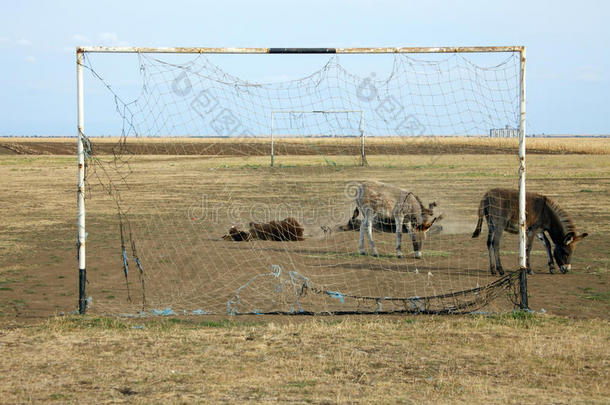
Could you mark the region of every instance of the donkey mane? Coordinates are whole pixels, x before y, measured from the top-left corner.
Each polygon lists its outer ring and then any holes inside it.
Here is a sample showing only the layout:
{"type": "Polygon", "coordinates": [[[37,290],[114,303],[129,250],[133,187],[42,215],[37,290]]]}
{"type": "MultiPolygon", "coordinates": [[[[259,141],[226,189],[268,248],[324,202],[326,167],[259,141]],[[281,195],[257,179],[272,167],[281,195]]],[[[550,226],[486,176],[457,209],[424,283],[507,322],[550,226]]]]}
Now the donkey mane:
{"type": "MultiPolygon", "coordinates": [[[[418,196],[412,193],[410,193],[414,196],[420,207],[421,212],[430,215],[432,215],[432,211],[424,206],[422,202],[418,196]]],[[[433,204],[436,205],[436,203],[433,204]]]]}
{"type": "Polygon", "coordinates": [[[576,228],[571,217],[555,202],[546,196],[546,206],[561,225],[564,236],[571,232],[576,234],[576,228]]]}

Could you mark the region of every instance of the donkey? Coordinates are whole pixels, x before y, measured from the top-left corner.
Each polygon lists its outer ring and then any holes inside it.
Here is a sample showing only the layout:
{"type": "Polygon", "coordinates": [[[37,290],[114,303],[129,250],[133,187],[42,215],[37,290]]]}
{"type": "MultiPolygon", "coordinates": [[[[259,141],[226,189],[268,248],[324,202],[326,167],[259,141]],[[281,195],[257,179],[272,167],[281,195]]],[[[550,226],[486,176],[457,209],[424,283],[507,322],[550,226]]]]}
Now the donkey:
{"type": "MultiPolygon", "coordinates": [[[[327,232],[338,231],[359,231],[362,222],[359,218],[360,212],[357,206],[355,208],[352,217],[348,220],[347,224],[336,226],[334,229],[327,226],[322,226],[323,231],[327,232]]],[[[377,215],[372,219],[372,227],[374,232],[391,233],[396,233],[396,224],[393,218],[388,218],[377,215]]],[[[428,235],[442,233],[443,227],[437,223],[431,226],[427,232],[428,235]]],[[[406,223],[403,222],[402,231],[404,233],[409,233],[406,223]]]]}
{"type": "Polygon", "coordinates": [[[364,234],[366,233],[373,256],[379,256],[372,237],[372,225],[374,217],[393,218],[396,236],[396,249],[397,257],[403,257],[401,250],[401,241],[404,223],[412,240],[414,251],[414,257],[419,260],[422,256],[421,247],[427,231],[435,221],[440,220],[443,216],[435,217],[431,220],[436,202],[431,203],[426,209],[417,196],[411,192],[378,182],[368,181],[356,184],[356,191],[354,199],[358,208],[363,215],[363,219],[360,226],[359,245],[359,253],[365,256],[366,252],[364,245],[364,234]]]}
{"type": "Polygon", "coordinates": [[[250,241],[255,239],[277,241],[303,241],[304,228],[293,216],[280,221],[271,221],[267,223],[263,223],[249,222],[249,231],[241,231],[235,225],[229,229],[229,233],[224,235],[221,239],[231,241],[250,241]]]}
{"type": "Polygon", "coordinates": [[[304,229],[300,223],[292,216],[281,221],[271,221],[268,223],[260,223],[250,222],[249,227],[249,231],[252,238],[264,240],[281,241],[300,241],[304,240],[303,235],[304,229]]]}
{"type": "MultiPolygon", "coordinates": [[[[538,237],[544,245],[547,253],[549,272],[554,274],[555,270],[553,257],[563,274],[571,269],[571,257],[575,248],[574,244],[588,235],[587,233],[577,234],[572,220],[564,210],[546,196],[535,193],[526,193],[526,226],[527,230],[526,265],[528,273],[533,274],[530,265],[530,254],[534,234],[538,237]],[[554,244],[553,254],[551,254],[551,243],[545,233],[546,231],[554,244]]],[[[495,275],[496,269],[500,275],[504,274],[500,260],[499,249],[502,235],[505,230],[510,233],[518,233],[519,194],[518,190],[502,189],[491,189],[486,192],[479,205],[477,226],[472,236],[474,238],[478,237],[481,231],[483,217],[484,215],[488,226],[488,234],[487,245],[489,253],[491,275],[495,275]]]]}

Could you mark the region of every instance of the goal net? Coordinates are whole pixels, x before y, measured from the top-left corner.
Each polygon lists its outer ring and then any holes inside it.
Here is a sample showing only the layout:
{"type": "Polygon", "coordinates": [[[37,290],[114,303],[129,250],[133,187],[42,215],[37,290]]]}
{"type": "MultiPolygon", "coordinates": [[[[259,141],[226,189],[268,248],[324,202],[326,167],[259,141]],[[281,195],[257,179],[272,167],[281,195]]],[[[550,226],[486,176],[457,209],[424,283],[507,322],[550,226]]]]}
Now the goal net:
{"type": "MultiPolygon", "coordinates": [[[[520,47],[508,48],[400,50],[146,49],[80,48],[78,54],[82,71],[81,132],[85,177],[82,187],[87,207],[86,299],[89,311],[114,314],[417,313],[463,313],[482,309],[499,310],[513,307],[518,278],[522,246],[518,237],[505,236],[502,247],[505,276],[491,275],[485,238],[471,238],[478,216],[479,201],[490,187],[518,188],[518,142],[496,148],[488,132],[494,128],[520,128],[524,119],[520,47]],[[412,200],[418,201],[417,212],[405,211],[401,259],[396,255],[396,223],[390,212],[412,200]],[[379,255],[375,256],[364,231],[364,256],[359,250],[360,226],[367,207],[374,211],[371,235],[379,255]],[[361,196],[363,182],[378,194],[361,196]]],[[[80,259],[84,270],[84,215],[81,211],[80,259]]]]}
{"type": "MultiPolygon", "coordinates": [[[[327,159],[326,156],[335,156],[341,159],[340,164],[353,164],[355,157],[359,159],[361,165],[365,164],[364,111],[346,110],[334,110],[304,111],[292,110],[290,111],[271,111],[271,166],[273,167],[282,150],[290,151],[299,147],[322,158],[326,163],[337,165],[336,161],[327,159]],[[344,146],[339,138],[356,138],[360,140],[360,151],[359,156],[345,156],[345,153],[354,153],[344,146]]],[[[353,139],[347,139],[349,143],[354,144],[353,139]]],[[[284,160],[290,163],[290,158],[284,160]]]]}

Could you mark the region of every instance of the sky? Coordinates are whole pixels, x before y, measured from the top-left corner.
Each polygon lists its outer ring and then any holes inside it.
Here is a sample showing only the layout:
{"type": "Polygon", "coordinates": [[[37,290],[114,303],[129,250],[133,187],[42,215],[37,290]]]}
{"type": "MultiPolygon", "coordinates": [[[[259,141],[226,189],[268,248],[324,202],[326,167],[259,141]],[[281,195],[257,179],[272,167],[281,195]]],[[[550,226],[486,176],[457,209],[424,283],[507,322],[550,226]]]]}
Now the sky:
{"type": "MultiPolygon", "coordinates": [[[[557,1],[383,1],[286,1],[84,1],[2,1],[0,21],[0,136],[76,135],[76,94],[75,49],[77,45],[125,46],[248,47],[481,46],[526,45],[527,51],[527,134],[610,134],[610,2],[601,0],[557,1]]],[[[105,116],[98,116],[96,123],[105,120],[105,116]]],[[[95,114],[87,109],[86,101],[87,118],[95,114]]]]}

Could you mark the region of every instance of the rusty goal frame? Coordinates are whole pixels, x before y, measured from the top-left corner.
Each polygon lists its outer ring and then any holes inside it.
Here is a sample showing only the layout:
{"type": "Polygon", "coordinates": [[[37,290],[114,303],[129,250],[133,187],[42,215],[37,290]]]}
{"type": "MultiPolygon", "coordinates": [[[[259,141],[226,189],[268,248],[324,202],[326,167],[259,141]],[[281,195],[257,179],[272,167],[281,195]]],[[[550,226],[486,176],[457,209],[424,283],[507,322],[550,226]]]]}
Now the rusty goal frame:
{"type": "Polygon", "coordinates": [[[466,53],[488,53],[511,52],[520,54],[520,86],[519,101],[520,105],[519,146],[519,254],[520,276],[520,305],[523,310],[528,308],[526,269],[526,219],[525,204],[526,200],[525,177],[526,173],[525,158],[526,82],[526,48],[522,46],[486,46],[464,47],[398,47],[348,48],[227,48],[169,47],[165,48],[149,47],[114,47],[89,46],[76,48],[77,98],[77,123],[78,143],[77,147],[78,179],[77,187],[78,201],[78,267],[79,293],[78,310],[80,314],[85,314],[87,305],[85,288],[86,283],[85,183],[85,160],[86,140],[84,128],[84,105],[83,54],[88,53],[156,53],[209,54],[385,54],[398,53],[413,54],[466,53]]]}

